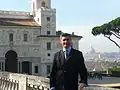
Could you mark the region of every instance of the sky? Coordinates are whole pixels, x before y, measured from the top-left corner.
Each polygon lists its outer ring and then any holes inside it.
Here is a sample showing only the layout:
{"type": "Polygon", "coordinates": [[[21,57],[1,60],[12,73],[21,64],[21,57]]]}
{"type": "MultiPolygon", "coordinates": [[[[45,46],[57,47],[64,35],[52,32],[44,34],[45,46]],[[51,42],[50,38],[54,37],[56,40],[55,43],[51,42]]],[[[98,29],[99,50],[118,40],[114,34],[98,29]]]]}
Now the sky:
{"type": "MultiPolygon", "coordinates": [[[[120,50],[118,47],[117,47],[109,40],[102,35],[94,37],[91,33],[91,31],[93,27],[101,25],[110,21],[118,17],[119,17],[120,13],[120,4],[119,6],[120,0],[52,0],[52,8],[55,8],[56,10],[56,26],[57,30],[61,30],[64,32],[70,33],[74,32],[77,35],[79,35],[83,37],[80,41],[79,44],[79,49],[85,53],[90,51],[92,46],[96,51],[97,52],[119,52],[120,50]]],[[[31,1],[33,0],[1,0],[0,6],[0,10],[7,10],[18,11],[22,11],[31,12],[31,1]]]]}

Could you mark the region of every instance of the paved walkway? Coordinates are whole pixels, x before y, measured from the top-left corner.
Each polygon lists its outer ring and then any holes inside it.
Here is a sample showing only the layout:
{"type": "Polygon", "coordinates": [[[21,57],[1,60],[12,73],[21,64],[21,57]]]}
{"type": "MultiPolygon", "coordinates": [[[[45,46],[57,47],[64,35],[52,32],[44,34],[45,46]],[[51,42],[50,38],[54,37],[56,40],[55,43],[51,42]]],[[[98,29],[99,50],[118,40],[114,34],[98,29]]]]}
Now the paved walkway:
{"type": "Polygon", "coordinates": [[[120,77],[103,77],[103,79],[102,80],[96,79],[88,79],[88,84],[111,84],[120,83],[120,77]]]}

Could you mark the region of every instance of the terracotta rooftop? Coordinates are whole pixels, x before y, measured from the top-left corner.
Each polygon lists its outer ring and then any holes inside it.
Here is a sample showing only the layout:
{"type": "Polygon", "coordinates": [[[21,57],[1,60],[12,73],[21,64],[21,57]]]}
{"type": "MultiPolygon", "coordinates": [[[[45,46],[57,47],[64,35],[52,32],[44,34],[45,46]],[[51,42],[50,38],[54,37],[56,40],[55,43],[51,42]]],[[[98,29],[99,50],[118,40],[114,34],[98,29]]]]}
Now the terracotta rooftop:
{"type": "Polygon", "coordinates": [[[0,26],[25,26],[36,27],[40,27],[40,25],[35,22],[34,19],[21,19],[7,18],[0,18],[0,26]]]}

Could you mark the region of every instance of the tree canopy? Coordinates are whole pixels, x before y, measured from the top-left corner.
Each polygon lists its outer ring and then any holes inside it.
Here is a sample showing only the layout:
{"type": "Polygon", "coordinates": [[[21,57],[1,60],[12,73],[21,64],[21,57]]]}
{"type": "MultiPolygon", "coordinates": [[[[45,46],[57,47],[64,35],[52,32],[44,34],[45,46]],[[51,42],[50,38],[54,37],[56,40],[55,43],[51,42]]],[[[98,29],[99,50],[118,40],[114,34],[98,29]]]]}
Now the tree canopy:
{"type": "Polygon", "coordinates": [[[117,18],[111,21],[100,26],[95,26],[97,27],[92,28],[92,34],[95,36],[102,34],[103,35],[111,41],[118,47],[120,48],[120,44],[114,39],[111,37],[114,36],[118,39],[120,39],[120,17],[117,18]]]}

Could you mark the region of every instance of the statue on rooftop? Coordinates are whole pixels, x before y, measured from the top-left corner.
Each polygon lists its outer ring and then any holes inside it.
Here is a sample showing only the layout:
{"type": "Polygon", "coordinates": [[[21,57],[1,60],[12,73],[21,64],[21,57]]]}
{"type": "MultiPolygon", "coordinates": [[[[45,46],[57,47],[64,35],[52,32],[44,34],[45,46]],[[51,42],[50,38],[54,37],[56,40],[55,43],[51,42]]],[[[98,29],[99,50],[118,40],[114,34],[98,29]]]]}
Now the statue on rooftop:
{"type": "Polygon", "coordinates": [[[45,0],[42,0],[42,7],[46,7],[46,3],[45,0]]]}

